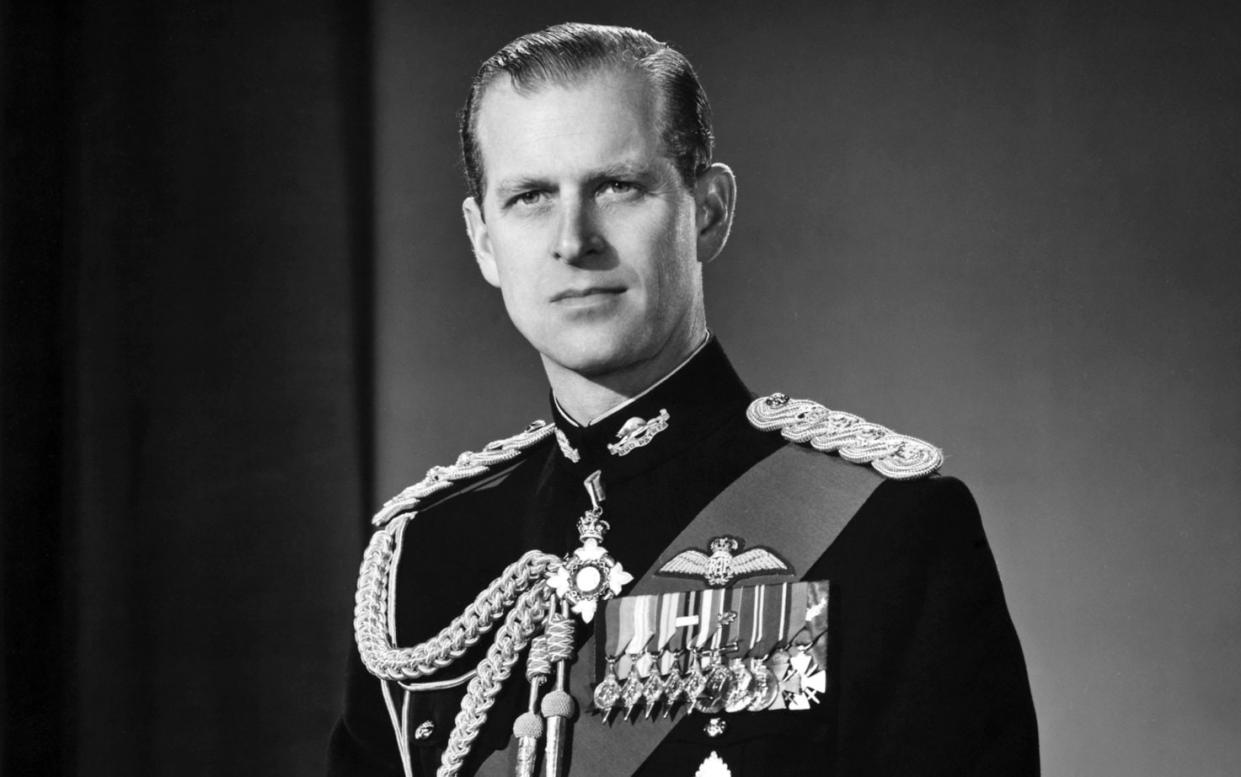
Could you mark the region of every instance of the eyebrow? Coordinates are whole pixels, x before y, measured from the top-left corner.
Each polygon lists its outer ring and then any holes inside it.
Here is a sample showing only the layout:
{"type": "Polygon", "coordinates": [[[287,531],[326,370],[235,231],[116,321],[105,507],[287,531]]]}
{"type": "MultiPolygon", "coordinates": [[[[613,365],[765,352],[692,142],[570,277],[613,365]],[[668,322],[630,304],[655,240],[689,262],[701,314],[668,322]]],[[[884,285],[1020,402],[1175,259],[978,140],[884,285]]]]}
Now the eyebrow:
{"type": "Polygon", "coordinates": [[[650,177],[653,173],[653,169],[649,166],[636,163],[624,162],[608,166],[592,176],[592,180],[608,180],[616,178],[639,178],[650,177]]]}
{"type": "Polygon", "coordinates": [[[550,179],[534,177],[518,177],[498,182],[496,186],[496,193],[502,199],[517,193],[532,190],[542,190],[555,188],[550,179]]]}
{"type": "MultiPolygon", "coordinates": [[[[587,175],[585,179],[588,183],[596,183],[607,180],[618,179],[648,179],[655,174],[650,166],[637,163],[621,162],[606,166],[587,175]]],[[[555,191],[558,187],[551,179],[535,176],[522,176],[499,181],[496,185],[496,193],[502,200],[521,192],[535,190],[555,191]]]]}

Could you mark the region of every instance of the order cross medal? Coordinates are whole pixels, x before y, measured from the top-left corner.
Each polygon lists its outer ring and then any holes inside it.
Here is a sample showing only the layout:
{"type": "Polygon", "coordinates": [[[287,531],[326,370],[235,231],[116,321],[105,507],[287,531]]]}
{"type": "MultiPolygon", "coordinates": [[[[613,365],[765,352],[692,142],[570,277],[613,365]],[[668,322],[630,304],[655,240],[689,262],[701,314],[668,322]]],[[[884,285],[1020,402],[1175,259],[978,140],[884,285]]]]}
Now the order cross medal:
{"type": "Polygon", "coordinates": [[[547,582],[561,599],[569,603],[572,610],[588,623],[593,619],[598,603],[619,594],[623,586],[632,581],[633,576],[624,571],[621,564],[611,557],[600,543],[610,527],[607,521],[601,519],[604,496],[600,471],[595,471],[583,481],[593,506],[578,519],[578,530],[581,546],[565,556],[563,562],[555,566],[547,582]]]}

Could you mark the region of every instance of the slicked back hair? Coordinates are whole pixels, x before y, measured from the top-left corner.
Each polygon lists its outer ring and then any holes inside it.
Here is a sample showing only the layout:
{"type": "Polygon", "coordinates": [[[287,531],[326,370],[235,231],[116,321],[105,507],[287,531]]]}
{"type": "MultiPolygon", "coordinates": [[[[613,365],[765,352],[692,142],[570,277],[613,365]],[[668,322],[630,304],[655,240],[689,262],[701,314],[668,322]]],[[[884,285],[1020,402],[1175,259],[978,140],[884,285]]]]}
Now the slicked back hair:
{"type": "Polygon", "coordinates": [[[477,135],[477,113],[487,87],[505,74],[518,93],[531,92],[550,84],[563,85],[609,68],[627,69],[645,75],[661,96],[660,131],[662,143],[686,187],[691,189],[698,178],[711,165],[713,145],[710,105],[691,63],[678,51],[638,29],[575,23],[562,23],[515,39],[482,63],[472,82],[469,95],[458,119],[463,163],[469,194],[482,206],[485,189],[485,172],[477,135]]]}

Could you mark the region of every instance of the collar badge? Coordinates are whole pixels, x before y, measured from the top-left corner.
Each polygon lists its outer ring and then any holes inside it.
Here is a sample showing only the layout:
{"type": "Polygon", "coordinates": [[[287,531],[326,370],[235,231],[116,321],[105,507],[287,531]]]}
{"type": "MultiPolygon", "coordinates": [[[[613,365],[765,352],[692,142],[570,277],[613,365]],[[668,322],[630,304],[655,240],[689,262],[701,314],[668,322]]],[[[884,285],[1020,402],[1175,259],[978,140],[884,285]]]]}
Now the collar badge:
{"type": "Polygon", "coordinates": [[[661,409],[659,415],[649,420],[645,420],[639,417],[632,417],[625,422],[617,432],[618,442],[608,444],[607,448],[611,454],[619,457],[627,454],[633,450],[648,445],[657,434],[668,428],[669,414],[666,409],[661,409]]]}
{"type": "Polygon", "coordinates": [[[745,543],[741,538],[725,535],[711,539],[708,554],[692,548],[681,551],[657,570],[657,575],[671,577],[703,578],[710,587],[724,587],[735,581],[764,574],[795,574],[790,565],[771,549],[763,546],[757,546],[740,553],[736,553],[745,543]]]}

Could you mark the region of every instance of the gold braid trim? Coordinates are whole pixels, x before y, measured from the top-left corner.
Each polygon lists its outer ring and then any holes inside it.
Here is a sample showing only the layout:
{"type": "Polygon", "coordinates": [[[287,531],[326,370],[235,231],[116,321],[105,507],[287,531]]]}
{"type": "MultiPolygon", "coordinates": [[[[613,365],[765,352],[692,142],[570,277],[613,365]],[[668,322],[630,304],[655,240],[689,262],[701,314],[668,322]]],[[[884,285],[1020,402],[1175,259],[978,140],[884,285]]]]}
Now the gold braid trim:
{"type": "Polygon", "coordinates": [[[458,481],[474,478],[490,471],[492,467],[518,458],[525,450],[537,444],[554,432],[555,426],[542,420],[535,420],[519,434],[489,443],[480,452],[466,451],[460,454],[453,464],[445,466],[436,465],[429,469],[423,479],[405,489],[385,503],[372,519],[372,524],[377,527],[384,526],[397,515],[417,508],[422,500],[451,487],[458,481]]]}
{"type": "Polygon", "coordinates": [[[747,408],[747,419],[759,430],[779,430],[784,438],[792,442],[805,444],[824,452],[835,452],[844,460],[859,464],[869,464],[878,472],[886,477],[899,480],[915,479],[934,473],[944,462],[943,450],[922,440],[899,434],[847,412],[830,410],[817,402],[805,399],[793,399],[781,393],[755,399],[747,408]]]}

